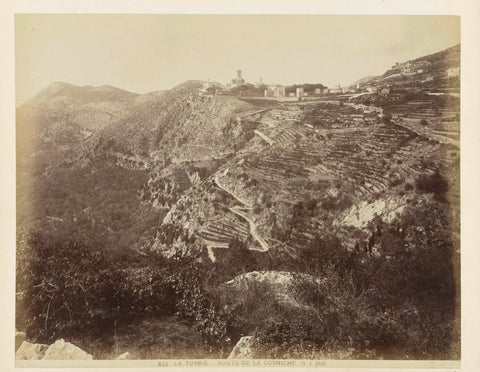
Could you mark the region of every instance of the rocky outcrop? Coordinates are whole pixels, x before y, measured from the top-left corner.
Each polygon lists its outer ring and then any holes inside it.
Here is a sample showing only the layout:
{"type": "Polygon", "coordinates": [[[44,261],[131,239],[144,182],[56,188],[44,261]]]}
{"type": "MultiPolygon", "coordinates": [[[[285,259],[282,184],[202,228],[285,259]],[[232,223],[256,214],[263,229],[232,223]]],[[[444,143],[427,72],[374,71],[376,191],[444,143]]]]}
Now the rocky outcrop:
{"type": "Polygon", "coordinates": [[[120,355],[116,358],[114,359],[117,360],[126,360],[131,359],[130,353],[128,351],[120,355]]]}
{"type": "Polygon", "coordinates": [[[369,203],[368,201],[364,200],[354,205],[349,209],[334,222],[334,226],[344,225],[353,226],[360,229],[366,228],[369,222],[373,220],[377,216],[381,217],[383,221],[390,223],[398,216],[402,214],[407,204],[407,197],[395,195],[384,198],[379,198],[369,203]]]}
{"type": "Polygon", "coordinates": [[[23,342],[26,341],[26,336],[25,332],[20,332],[16,330],[15,333],[15,351],[17,351],[23,342]]]}
{"type": "Polygon", "coordinates": [[[93,359],[93,356],[87,353],[78,347],[68,342],[66,342],[62,339],[59,339],[53,344],[48,348],[43,359],[54,360],[89,360],[93,359]]]}
{"type": "Polygon", "coordinates": [[[254,354],[255,350],[254,351],[255,340],[253,336],[244,336],[239,340],[228,357],[228,359],[250,359],[254,358],[254,354]]]}
{"type": "Polygon", "coordinates": [[[15,359],[20,360],[41,360],[39,359],[48,360],[89,360],[93,359],[93,356],[87,353],[78,347],[69,342],[66,342],[62,339],[58,339],[53,345],[36,344],[25,341],[20,346],[15,355],[15,359]]]}
{"type": "Polygon", "coordinates": [[[44,344],[37,344],[31,343],[27,341],[23,341],[21,345],[17,350],[15,354],[15,360],[38,360],[43,359],[47,350],[49,346],[44,344]]]}

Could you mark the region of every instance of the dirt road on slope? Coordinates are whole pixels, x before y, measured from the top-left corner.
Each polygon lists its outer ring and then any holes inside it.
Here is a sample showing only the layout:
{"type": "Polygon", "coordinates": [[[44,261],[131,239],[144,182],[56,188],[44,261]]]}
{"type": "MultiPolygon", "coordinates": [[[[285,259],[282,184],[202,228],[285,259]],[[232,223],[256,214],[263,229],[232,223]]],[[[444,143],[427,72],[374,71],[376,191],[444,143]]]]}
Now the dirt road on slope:
{"type": "MultiPolygon", "coordinates": [[[[255,240],[259,243],[262,249],[253,249],[260,251],[268,251],[269,247],[267,243],[258,235],[257,231],[257,227],[253,219],[240,210],[242,208],[234,207],[229,209],[234,213],[238,215],[247,221],[249,225],[250,233],[255,240]]],[[[243,208],[251,211],[252,207],[251,204],[245,201],[224,187],[219,181],[217,176],[215,176],[214,180],[218,187],[219,187],[223,190],[228,193],[241,203],[247,207],[243,208]]]]}
{"type": "Polygon", "coordinates": [[[250,233],[255,240],[259,243],[262,248],[263,249],[254,249],[257,250],[262,251],[264,252],[269,250],[269,247],[267,243],[258,235],[255,222],[250,218],[246,215],[241,212],[237,209],[233,208],[230,208],[231,211],[236,214],[245,219],[249,224],[250,229],[250,233]]]}

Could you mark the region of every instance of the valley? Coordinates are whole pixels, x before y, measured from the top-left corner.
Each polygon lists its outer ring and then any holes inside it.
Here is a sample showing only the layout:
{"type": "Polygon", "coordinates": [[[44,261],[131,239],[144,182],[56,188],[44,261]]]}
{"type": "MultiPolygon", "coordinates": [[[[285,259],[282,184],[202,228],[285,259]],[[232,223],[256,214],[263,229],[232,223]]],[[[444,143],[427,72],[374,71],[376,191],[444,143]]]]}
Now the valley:
{"type": "Polygon", "coordinates": [[[111,87],[81,87],[56,82],[17,109],[17,325],[31,341],[50,343],[60,336],[72,340],[100,360],[133,349],[137,358],[171,358],[177,346],[200,358],[225,358],[243,335],[254,341],[252,358],[452,359],[459,358],[460,296],[460,108],[459,77],[447,73],[460,64],[459,46],[394,67],[383,75],[360,81],[370,91],[328,94],[298,99],[262,99],[255,97],[204,93],[201,81],[188,81],[170,90],[139,95],[111,87]],[[143,351],[134,342],[141,338],[143,351]],[[145,335],[150,328],[156,337],[145,335]]]}

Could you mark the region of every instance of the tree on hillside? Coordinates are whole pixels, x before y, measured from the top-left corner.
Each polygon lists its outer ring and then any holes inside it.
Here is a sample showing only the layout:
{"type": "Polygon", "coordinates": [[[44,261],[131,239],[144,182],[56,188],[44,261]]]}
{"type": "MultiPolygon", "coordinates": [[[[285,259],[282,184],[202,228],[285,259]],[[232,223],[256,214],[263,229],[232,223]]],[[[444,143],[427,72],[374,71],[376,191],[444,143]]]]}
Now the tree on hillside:
{"type": "Polygon", "coordinates": [[[228,264],[229,270],[235,270],[232,268],[238,268],[239,271],[248,272],[253,270],[256,265],[256,261],[251,251],[247,247],[246,243],[237,238],[234,238],[230,240],[228,249],[230,254],[229,265],[228,264]]]}
{"type": "Polygon", "coordinates": [[[449,186],[447,179],[440,173],[438,169],[432,174],[428,175],[424,174],[419,176],[416,180],[415,183],[417,190],[422,191],[428,193],[433,193],[438,200],[443,199],[445,194],[448,190],[449,186]]]}
{"type": "Polygon", "coordinates": [[[392,115],[393,114],[389,111],[388,110],[384,110],[383,115],[383,120],[384,124],[388,124],[387,125],[391,123],[392,115]]]}

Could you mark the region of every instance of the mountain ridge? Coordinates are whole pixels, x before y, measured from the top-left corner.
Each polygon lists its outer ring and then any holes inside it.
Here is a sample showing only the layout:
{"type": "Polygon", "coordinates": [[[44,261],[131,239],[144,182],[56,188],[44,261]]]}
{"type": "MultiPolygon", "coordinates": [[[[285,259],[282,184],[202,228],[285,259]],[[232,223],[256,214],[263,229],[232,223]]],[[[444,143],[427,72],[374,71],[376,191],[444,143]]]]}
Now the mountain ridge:
{"type": "Polygon", "coordinates": [[[430,75],[434,78],[440,78],[446,71],[448,67],[460,67],[460,53],[461,45],[457,44],[438,52],[433,53],[402,62],[398,62],[391,68],[386,70],[383,74],[377,75],[373,75],[357,80],[349,86],[356,86],[358,83],[362,87],[369,85],[375,86],[381,84],[388,84],[384,80],[390,76],[396,74],[401,71],[401,67],[409,63],[417,63],[423,61],[430,62],[431,66],[423,66],[418,70],[423,69],[427,70],[419,75],[424,79],[426,75],[430,75]]]}
{"type": "Polygon", "coordinates": [[[353,359],[380,358],[456,358],[459,354],[458,334],[460,225],[460,182],[459,119],[458,76],[448,76],[445,68],[459,62],[459,53],[433,55],[424,71],[406,63],[389,70],[363,92],[270,101],[198,93],[203,82],[191,79],[169,90],[138,95],[111,87],[78,87],[60,82],[48,87],[30,104],[17,107],[17,309],[26,309],[17,316],[17,327],[42,344],[57,337],[78,337],[78,345],[96,357],[111,355],[119,336],[131,346],[163,346],[143,355],[157,357],[181,329],[193,329],[203,337],[202,357],[220,356],[243,335],[249,335],[264,348],[265,356],[324,359],[325,355],[353,359]],[[171,336],[164,336],[167,322],[173,330],[171,336]],[[433,70],[434,78],[424,81],[433,70]]]}

